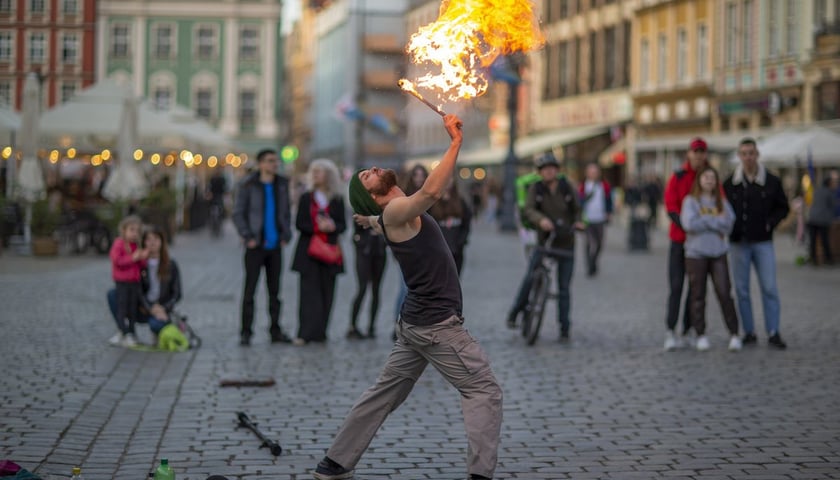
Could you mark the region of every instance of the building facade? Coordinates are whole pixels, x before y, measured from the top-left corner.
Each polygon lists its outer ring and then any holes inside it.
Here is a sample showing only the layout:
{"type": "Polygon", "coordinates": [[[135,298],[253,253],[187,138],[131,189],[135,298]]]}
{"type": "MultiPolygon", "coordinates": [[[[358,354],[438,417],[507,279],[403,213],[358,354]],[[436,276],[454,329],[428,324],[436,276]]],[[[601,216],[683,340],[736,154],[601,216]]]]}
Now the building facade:
{"type": "Polygon", "coordinates": [[[635,14],[632,55],[632,86],[636,135],[634,147],[636,170],[643,175],[654,175],[664,178],[682,163],[692,137],[703,136],[710,145],[710,150],[722,152],[732,150],[731,140],[710,137],[715,99],[716,68],[720,42],[716,5],[723,3],[716,0],[667,0],[663,1],[644,1],[635,14]]]}
{"type": "Polygon", "coordinates": [[[404,64],[405,29],[402,19],[408,3],[403,0],[338,0],[329,3],[317,13],[315,20],[315,50],[312,80],[309,85],[312,97],[312,108],[310,120],[312,135],[310,148],[312,157],[327,157],[349,168],[358,168],[370,164],[398,168],[404,159],[404,149],[398,134],[402,127],[399,117],[406,99],[397,86],[404,64]]]}
{"type": "Polygon", "coordinates": [[[0,102],[20,110],[24,79],[29,72],[37,72],[41,83],[42,108],[48,108],[69,98],[77,91],[91,85],[95,79],[95,40],[96,0],[0,0],[0,102]]]}
{"type": "Polygon", "coordinates": [[[136,92],[152,100],[159,109],[167,109],[177,104],[188,108],[233,138],[247,150],[252,152],[265,147],[277,148],[281,140],[285,108],[282,102],[283,58],[281,23],[282,2],[278,0],[229,1],[152,0],[144,1],[102,0],[99,4],[99,15],[97,23],[97,77],[102,78],[116,74],[127,74],[134,83],[136,92]]]}
{"type": "Polygon", "coordinates": [[[824,121],[830,121],[840,119],[840,0],[815,0],[813,11],[814,29],[812,33],[814,38],[814,45],[810,59],[803,65],[804,86],[802,107],[805,122],[824,121]]]}
{"type": "Polygon", "coordinates": [[[624,162],[625,137],[632,117],[632,101],[630,93],[630,44],[633,14],[638,2],[634,0],[544,0],[541,13],[546,41],[545,48],[530,55],[532,70],[531,85],[523,128],[533,136],[549,132],[558,132],[557,142],[548,146],[565,160],[567,171],[573,176],[578,176],[585,162],[600,161],[606,167],[618,166],[611,176],[611,181],[619,181],[624,162]]]}

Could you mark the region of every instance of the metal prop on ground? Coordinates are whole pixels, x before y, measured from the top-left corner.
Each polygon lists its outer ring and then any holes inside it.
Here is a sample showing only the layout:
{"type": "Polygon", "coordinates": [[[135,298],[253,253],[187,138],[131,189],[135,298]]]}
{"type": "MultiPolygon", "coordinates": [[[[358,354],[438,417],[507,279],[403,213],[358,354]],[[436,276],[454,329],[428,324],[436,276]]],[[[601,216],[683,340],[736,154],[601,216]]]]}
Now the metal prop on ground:
{"type": "Polygon", "coordinates": [[[277,443],[269,439],[257,428],[257,424],[253,423],[245,412],[237,412],[237,417],[239,421],[238,426],[241,427],[247,428],[256,434],[257,437],[263,442],[260,448],[267,447],[273,455],[278,457],[282,452],[282,447],[277,443]]]}

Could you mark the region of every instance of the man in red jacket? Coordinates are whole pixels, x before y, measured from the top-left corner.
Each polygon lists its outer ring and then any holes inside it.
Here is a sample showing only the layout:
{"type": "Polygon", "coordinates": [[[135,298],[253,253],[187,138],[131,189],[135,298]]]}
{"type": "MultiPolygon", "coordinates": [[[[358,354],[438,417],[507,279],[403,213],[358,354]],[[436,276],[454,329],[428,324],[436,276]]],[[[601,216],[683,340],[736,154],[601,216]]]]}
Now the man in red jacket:
{"type": "MultiPolygon", "coordinates": [[[[666,322],[667,330],[664,348],[668,351],[673,350],[681,346],[681,341],[674,332],[678,321],[685,274],[685,265],[684,244],[686,236],[679,219],[684,198],[689,194],[698,170],[708,165],[707,158],[707,144],[702,138],[697,137],[690,141],[687,159],[680,169],[676,170],[672,175],[667,184],[664,195],[664,201],[667,213],[672,222],[670,226],[669,235],[671,241],[669,253],[668,273],[669,277],[669,289],[668,308],[666,322]]],[[[688,316],[687,299],[683,319],[683,336],[687,333],[690,327],[690,320],[688,316]]]]}

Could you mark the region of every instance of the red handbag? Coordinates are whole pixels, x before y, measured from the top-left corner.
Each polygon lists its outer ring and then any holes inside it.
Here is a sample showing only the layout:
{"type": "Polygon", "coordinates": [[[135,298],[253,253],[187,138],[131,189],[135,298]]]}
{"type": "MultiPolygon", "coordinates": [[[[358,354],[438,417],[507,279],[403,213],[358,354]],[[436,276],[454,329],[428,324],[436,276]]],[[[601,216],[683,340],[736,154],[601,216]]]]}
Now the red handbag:
{"type": "Polygon", "coordinates": [[[312,258],[323,263],[334,265],[338,265],[342,264],[342,252],[340,246],[336,244],[331,244],[324,240],[320,234],[316,233],[311,238],[307,251],[308,255],[312,258]]]}

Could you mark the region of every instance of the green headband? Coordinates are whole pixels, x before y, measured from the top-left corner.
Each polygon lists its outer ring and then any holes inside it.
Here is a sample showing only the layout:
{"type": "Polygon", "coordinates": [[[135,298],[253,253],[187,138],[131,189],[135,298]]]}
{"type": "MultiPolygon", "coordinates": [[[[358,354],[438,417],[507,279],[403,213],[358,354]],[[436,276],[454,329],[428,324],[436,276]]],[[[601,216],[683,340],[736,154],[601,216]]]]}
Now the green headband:
{"type": "Polygon", "coordinates": [[[362,183],[359,177],[360,169],[354,173],[350,180],[349,187],[349,200],[352,208],[355,213],[367,216],[381,215],[382,211],[381,207],[377,204],[362,183]]]}

